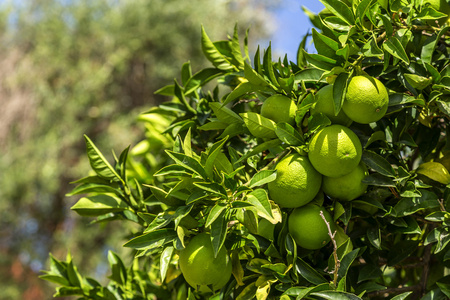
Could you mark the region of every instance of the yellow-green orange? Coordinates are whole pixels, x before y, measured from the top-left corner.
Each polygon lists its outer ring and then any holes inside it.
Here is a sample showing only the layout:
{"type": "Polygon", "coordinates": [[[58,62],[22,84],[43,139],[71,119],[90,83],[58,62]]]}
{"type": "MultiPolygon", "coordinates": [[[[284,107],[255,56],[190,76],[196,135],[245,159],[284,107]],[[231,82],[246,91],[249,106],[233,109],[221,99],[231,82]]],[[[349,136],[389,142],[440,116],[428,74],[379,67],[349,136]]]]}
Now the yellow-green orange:
{"type": "Polygon", "coordinates": [[[263,103],[261,110],[261,115],[272,120],[277,123],[283,122],[288,123],[291,125],[295,125],[295,116],[297,108],[295,102],[291,98],[281,95],[277,94],[267,98],[263,103]]]}
{"type": "Polygon", "coordinates": [[[268,190],[271,199],[282,207],[292,208],[301,206],[307,204],[315,197],[319,190],[322,182],[322,175],[314,169],[307,156],[302,156],[297,153],[286,156],[286,157],[279,161],[275,168],[277,172],[277,176],[275,180],[268,183],[268,190]]]}
{"type": "Polygon", "coordinates": [[[349,173],[345,175],[338,177],[329,177],[325,176],[323,177],[322,188],[325,193],[329,196],[333,198],[346,201],[350,201],[360,196],[365,192],[367,188],[367,184],[363,183],[362,179],[368,175],[367,167],[361,162],[360,164],[349,173]]]}
{"type": "Polygon", "coordinates": [[[354,132],[347,127],[335,124],[324,128],[315,133],[309,144],[309,149],[308,156],[311,163],[317,171],[326,176],[331,177],[339,177],[350,173],[359,164],[362,153],[362,147],[358,137],[354,132]]]}
{"type": "Polygon", "coordinates": [[[340,124],[345,126],[349,126],[353,121],[346,115],[342,109],[341,109],[337,115],[335,114],[333,94],[333,85],[327,85],[318,91],[315,97],[316,101],[315,104],[311,110],[311,115],[322,113],[328,117],[332,123],[336,124],[340,124]]]}
{"type": "Polygon", "coordinates": [[[349,118],[358,123],[365,124],[375,122],[381,119],[386,113],[389,101],[389,97],[386,87],[378,79],[368,76],[354,76],[348,85],[346,94],[342,109],[349,118]]]}
{"type": "Polygon", "coordinates": [[[214,257],[214,252],[211,241],[210,235],[206,233],[201,233],[192,238],[187,246],[179,254],[179,264],[182,272],[185,279],[192,287],[204,290],[208,285],[212,285],[214,290],[222,288],[228,281],[231,276],[232,267],[230,258],[224,246],[222,246],[217,255],[217,257],[214,257]]]}
{"type": "Polygon", "coordinates": [[[290,215],[288,221],[288,228],[289,232],[292,236],[297,244],[303,248],[312,250],[319,249],[326,245],[331,240],[327,226],[320,214],[321,211],[325,218],[330,225],[331,231],[333,233],[335,229],[335,225],[329,212],[322,207],[313,204],[309,204],[304,206],[294,209],[290,215]]]}

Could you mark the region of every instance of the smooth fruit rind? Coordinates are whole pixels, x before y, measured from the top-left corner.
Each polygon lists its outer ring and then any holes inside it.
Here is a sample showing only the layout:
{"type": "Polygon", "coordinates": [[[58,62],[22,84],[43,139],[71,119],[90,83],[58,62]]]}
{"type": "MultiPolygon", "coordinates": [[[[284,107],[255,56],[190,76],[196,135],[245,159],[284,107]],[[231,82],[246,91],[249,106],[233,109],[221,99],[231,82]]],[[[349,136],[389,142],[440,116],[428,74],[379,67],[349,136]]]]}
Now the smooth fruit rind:
{"type": "Polygon", "coordinates": [[[309,204],[293,210],[288,219],[288,230],[298,246],[306,249],[313,250],[319,249],[326,245],[331,240],[327,225],[320,214],[321,210],[323,214],[330,226],[331,232],[334,232],[335,226],[331,214],[322,207],[313,204],[309,204]]]}
{"type": "Polygon", "coordinates": [[[367,76],[355,76],[350,80],[342,107],[342,109],[350,119],[358,123],[367,124],[378,121],[386,114],[389,101],[389,96],[387,90],[381,81],[373,77],[367,76]]]}
{"type": "Polygon", "coordinates": [[[333,89],[333,85],[331,84],[326,86],[325,86],[318,91],[315,97],[316,101],[311,111],[311,115],[322,113],[328,117],[333,124],[338,124],[348,126],[352,123],[352,120],[346,115],[342,108],[336,116],[334,108],[333,89]]]}
{"type": "Polygon", "coordinates": [[[329,196],[333,198],[345,201],[350,201],[355,199],[362,195],[367,189],[368,185],[361,181],[368,175],[367,167],[361,162],[358,166],[349,173],[345,175],[338,177],[331,177],[325,176],[323,177],[322,186],[323,191],[329,196]]]}
{"type": "Polygon", "coordinates": [[[282,207],[291,208],[302,206],[314,199],[320,189],[322,181],[322,175],[316,171],[307,156],[303,156],[297,153],[286,156],[276,164],[277,176],[275,180],[268,183],[268,189],[270,198],[276,203],[282,207]]]}
{"type": "Polygon", "coordinates": [[[339,177],[350,173],[360,163],[362,152],[362,146],[360,141],[356,134],[350,129],[344,126],[335,124],[324,128],[315,133],[309,144],[309,149],[308,156],[311,163],[318,172],[329,177],[339,177]]]}
{"type": "Polygon", "coordinates": [[[204,290],[207,286],[212,285],[214,290],[222,288],[228,281],[231,276],[232,266],[230,258],[224,246],[221,247],[215,258],[210,236],[208,233],[200,233],[191,239],[185,249],[181,250],[179,254],[179,265],[185,279],[193,288],[204,290]]]}
{"type": "Polygon", "coordinates": [[[276,123],[284,122],[294,126],[295,122],[295,116],[297,107],[294,101],[290,98],[282,95],[277,94],[269,97],[263,102],[261,109],[261,115],[266,118],[270,119],[276,123]]]}

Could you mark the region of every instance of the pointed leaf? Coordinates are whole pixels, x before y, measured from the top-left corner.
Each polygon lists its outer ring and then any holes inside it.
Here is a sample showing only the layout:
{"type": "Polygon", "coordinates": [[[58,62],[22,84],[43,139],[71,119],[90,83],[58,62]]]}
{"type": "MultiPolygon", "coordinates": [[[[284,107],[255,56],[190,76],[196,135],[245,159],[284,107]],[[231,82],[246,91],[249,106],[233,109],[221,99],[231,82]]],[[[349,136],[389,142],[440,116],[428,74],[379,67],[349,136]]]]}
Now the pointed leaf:
{"type": "Polygon", "coordinates": [[[85,138],[88,156],[90,164],[93,170],[101,177],[109,180],[122,181],[121,177],[119,175],[115,170],[109,163],[103,155],[91,140],[85,134],[85,138]]]}
{"type": "Polygon", "coordinates": [[[250,182],[249,187],[252,188],[259,186],[261,186],[272,181],[276,179],[276,170],[264,170],[257,173],[251,178],[250,182]]]}
{"type": "Polygon", "coordinates": [[[180,166],[195,173],[199,175],[203,178],[206,179],[208,178],[207,174],[205,170],[197,160],[184,154],[178,153],[172,151],[166,150],[165,152],[180,166]]]}
{"type": "Polygon", "coordinates": [[[232,70],[239,70],[233,66],[228,58],[221,54],[216,45],[211,41],[202,25],[201,30],[202,39],[201,40],[202,48],[203,52],[206,57],[216,68],[227,71],[232,70]]]}
{"type": "Polygon", "coordinates": [[[267,193],[264,189],[257,189],[247,195],[247,201],[257,208],[257,212],[265,217],[266,219],[271,220],[274,218],[272,213],[272,209],[267,193]]]}
{"type": "Polygon", "coordinates": [[[128,205],[122,200],[120,198],[110,194],[100,194],[96,195],[82,198],[75,204],[70,208],[75,211],[80,215],[83,216],[99,216],[104,214],[123,211],[128,208],[128,205]]]}
{"type": "Polygon", "coordinates": [[[293,127],[290,124],[286,123],[280,123],[276,124],[275,132],[279,139],[283,142],[289,145],[294,146],[300,146],[304,144],[305,142],[303,136],[293,127]]]}
{"type": "Polygon", "coordinates": [[[124,244],[124,247],[127,247],[139,250],[154,249],[162,246],[167,243],[171,242],[177,238],[177,233],[172,229],[158,229],[160,230],[153,231],[136,237],[124,244]]]}

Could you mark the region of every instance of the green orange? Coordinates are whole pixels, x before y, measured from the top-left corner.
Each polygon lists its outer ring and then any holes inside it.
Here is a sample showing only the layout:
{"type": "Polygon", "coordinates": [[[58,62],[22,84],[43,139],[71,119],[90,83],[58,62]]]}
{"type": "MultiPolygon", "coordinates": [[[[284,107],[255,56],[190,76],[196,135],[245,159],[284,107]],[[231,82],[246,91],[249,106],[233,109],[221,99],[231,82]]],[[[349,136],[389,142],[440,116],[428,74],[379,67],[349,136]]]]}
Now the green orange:
{"type": "Polygon", "coordinates": [[[267,98],[263,103],[261,109],[261,115],[266,118],[270,119],[276,123],[284,122],[294,126],[295,122],[295,116],[297,107],[294,101],[290,98],[286,96],[278,94],[276,94],[267,98]]]}
{"type": "Polygon", "coordinates": [[[345,126],[349,126],[353,121],[346,115],[342,109],[341,109],[337,115],[335,114],[333,92],[333,85],[331,84],[326,86],[325,86],[319,90],[315,96],[316,101],[315,104],[311,110],[311,115],[322,113],[328,117],[333,124],[340,124],[345,126]]]}
{"type": "Polygon", "coordinates": [[[319,249],[326,245],[331,239],[327,225],[325,220],[328,222],[332,233],[335,231],[335,224],[330,213],[322,207],[313,204],[309,204],[293,210],[288,219],[288,228],[289,232],[297,244],[298,245],[303,248],[312,250],[319,249]],[[325,219],[321,217],[321,211],[325,219]]]}
{"type": "Polygon", "coordinates": [[[321,186],[322,180],[322,175],[314,169],[307,156],[303,156],[297,153],[286,156],[286,157],[279,161],[275,168],[277,172],[277,176],[275,180],[268,183],[268,190],[271,199],[282,207],[295,208],[307,204],[316,196],[321,186]]]}
{"type": "Polygon", "coordinates": [[[378,121],[386,114],[389,101],[389,96],[387,90],[381,81],[373,77],[367,76],[354,76],[350,81],[348,85],[346,94],[342,109],[349,118],[358,123],[367,124],[378,121]]]}
{"type": "Polygon", "coordinates": [[[227,283],[231,276],[232,270],[232,266],[230,258],[224,246],[221,247],[215,258],[214,255],[214,250],[211,241],[210,235],[206,233],[200,233],[191,239],[186,247],[179,254],[179,265],[185,279],[191,286],[197,289],[204,290],[208,286],[212,286],[214,290],[220,289],[227,283]]]}
{"type": "Polygon", "coordinates": [[[308,156],[311,163],[317,171],[326,176],[331,177],[339,177],[350,173],[359,164],[362,153],[362,146],[360,141],[356,134],[350,129],[344,126],[335,124],[324,128],[315,133],[309,144],[309,149],[308,156]]]}
{"type": "Polygon", "coordinates": [[[362,162],[349,173],[345,175],[338,177],[329,177],[325,176],[323,177],[322,188],[325,193],[329,196],[333,198],[346,201],[350,201],[362,195],[367,189],[368,185],[361,181],[369,174],[366,167],[362,162]]]}

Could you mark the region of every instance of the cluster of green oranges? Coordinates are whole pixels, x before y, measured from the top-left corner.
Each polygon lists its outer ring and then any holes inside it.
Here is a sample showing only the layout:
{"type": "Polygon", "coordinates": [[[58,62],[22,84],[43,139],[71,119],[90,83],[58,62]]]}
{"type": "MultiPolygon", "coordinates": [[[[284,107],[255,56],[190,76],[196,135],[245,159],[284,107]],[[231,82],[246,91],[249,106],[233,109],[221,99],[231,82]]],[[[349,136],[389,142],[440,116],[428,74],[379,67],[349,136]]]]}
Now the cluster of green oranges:
{"type": "MultiPolygon", "coordinates": [[[[350,201],[356,199],[366,191],[367,187],[362,181],[368,174],[368,170],[361,160],[362,152],[362,145],[357,135],[348,127],[354,122],[368,124],[380,120],[386,113],[389,99],[387,89],[378,79],[368,76],[354,76],[349,82],[342,108],[336,115],[334,107],[333,88],[332,84],[326,86],[317,91],[315,104],[311,110],[312,115],[321,113],[327,116],[332,124],[315,132],[309,141],[307,154],[292,153],[281,159],[276,166],[277,178],[268,184],[269,197],[280,206],[293,209],[289,216],[288,223],[289,231],[298,245],[307,249],[319,249],[330,241],[329,230],[334,232],[335,225],[329,212],[322,207],[317,205],[313,199],[320,193],[325,193],[328,197],[341,201],[350,201]],[[326,220],[330,228],[327,228],[326,220]]],[[[277,122],[292,123],[292,105],[294,101],[284,96],[276,95],[266,99],[262,106],[261,115],[277,122]],[[277,111],[267,110],[268,105],[276,107],[277,111]],[[275,100],[277,105],[270,103],[275,100]]]]}
{"type": "MultiPolygon", "coordinates": [[[[321,248],[331,240],[329,232],[336,232],[335,240],[338,244],[342,243],[342,237],[347,238],[341,227],[336,225],[330,213],[322,206],[312,200],[324,194],[332,198],[342,201],[351,201],[362,195],[368,186],[361,182],[368,173],[367,169],[361,161],[362,145],[356,134],[348,127],[353,122],[363,123],[367,124],[381,119],[387,110],[388,100],[387,90],[379,80],[368,76],[354,76],[349,83],[346,96],[340,112],[336,114],[334,110],[333,85],[328,85],[317,91],[315,104],[311,111],[312,115],[321,113],[327,116],[332,124],[315,132],[309,142],[307,154],[291,153],[276,163],[277,178],[268,184],[269,197],[281,207],[289,210],[288,229],[297,244],[303,248],[312,250],[321,248]]],[[[179,264],[186,281],[193,287],[201,291],[216,290],[224,286],[232,274],[231,260],[224,246],[214,255],[210,233],[202,233],[193,237],[185,248],[179,254],[179,264]]],[[[275,123],[284,122],[294,126],[297,107],[295,101],[285,96],[277,94],[267,98],[261,108],[261,115],[275,123]]],[[[272,241],[274,225],[263,218],[259,223],[258,233],[272,241]]]]}

